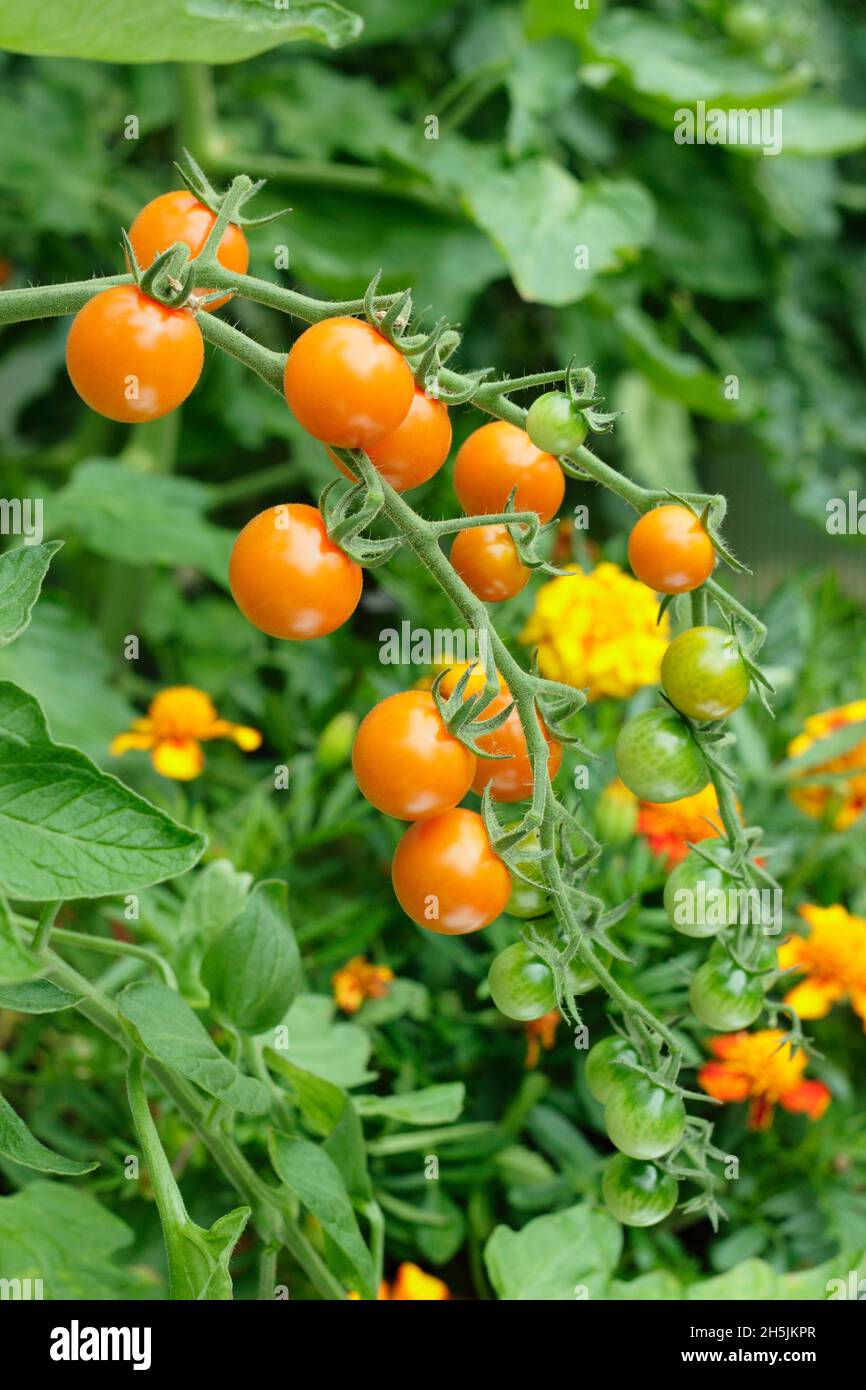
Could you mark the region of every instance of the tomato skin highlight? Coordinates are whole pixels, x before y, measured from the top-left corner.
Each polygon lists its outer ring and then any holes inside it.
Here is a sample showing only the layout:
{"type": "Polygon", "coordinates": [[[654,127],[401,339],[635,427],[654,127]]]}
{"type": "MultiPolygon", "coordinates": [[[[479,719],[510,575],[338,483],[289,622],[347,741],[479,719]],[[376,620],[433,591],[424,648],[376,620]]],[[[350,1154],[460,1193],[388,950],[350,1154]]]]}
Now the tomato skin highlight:
{"type": "Polygon", "coordinates": [[[531,570],[521,562],[514,542],[505,525],[494,524],[489,526],[469,528],[458,532],[453,542],[450,554],[451,563],[460,577],[475,594],[485,602],[501,602],[514,597],[524,589],[530,578],[531,570]]]}
{"type": "Polygon", "coordinates": [[[456,935],[477,931],[490,923],[502,913],[510,895],[511,877],[505,864],[493,851],[481,816],[471,810],[457,808],[437,817],[416,822],[409,827],[398,844],[392,863],[392,881],[396,895],[405,913],[418,925],[441,934],[456,935]]]}
{"type": "Polygon", "coordinates": [[[585,1077],[590,1092],[599,1103],[605,1104],[618,1083],[630,1074],[621,1063],[627,1062],[638,1065],[640,1059],[634,1046],[624,1037],[614,1034],[593,1045],[586,1058],[585,1077]]]}
{"type": "Polygon", "coordinates": [[[633,572],[640,581],[656,592],[675,594],[691,591],[705,582],[711,575],[715,564],[715,551],[711,540],[698,518],[686,506],[667,504],[655,508],[641,516],[630,532],[628,544],[628,559],[633,572]]]}
{"type": "Polygon", "coordinates": [[[427,691],[412,690],[386,697],[370,710],[359,727],[352,752],[353,771],[363,795],[379,810],[398,819],[417,820],[439,815],[457,805],[469,790],[475,770],[476,756],[446,729],[432,695],[427,691]]]}
{"type": "Polygon", "coordinates": [[[497,1009],[507,1017],[516,1021],[529,1021],[540,1017],[555,1007],[556,994],[552,970],[521,941],[507,947],[495,956],[488,973],[490,992],[497,1009]]]}
{"type": "Polygon", "coordinates": [[[395,432],[411,410],[415,389],[412,373],[401,353],[368,323],[349,317],[334,317],[310,326],[296,339],[288,355],[284,371],[284,392],[290,411],[307,432],[327,445],[363,450],[395,432]]]}
{"type": "MultiPolygon", "coordinates": [[[[444,403],[433,400],[416,387],[408,414],[393,432],[367,447],[366,451],[373,465],[396,491],[402,493],[425,483],[437,473],[448,456],[452,439],[452,430],[447,408],[444,403]]],[[[348,468],[328,449],[329,456],[344,476],[356,481],[348,468]]]]}
{"type": "Polygon", "coordinates": [[[642,800],[663,803],[677,800],[701,791],[708,781],[707,767],[699,747],[690,730],[674,711],[667,709],[652,709],[633,717],[622,729],[617,740],[615,752],[618,773],[625,786],[642,800]]]}
{"type": "MultiPolygon", "coordinates": [[[[481,735],[476,739],[477,746],[489,753],[500,755],[498,760],[478,758],[471,788],[481,796],[486,786],[490,785],[492,799],[498,802],[513,802],[523,800],[532,795],[533,777],[531,761],[518,711],[515,706],[503,725],[489,733],[481,735]]],[[[539,723],[549,747],[548,770],[551,779],[555,778],[561,765],[562,745],[552,738],[539,717],[539,723]]],[[[491,718],[512,703],[509,692],[503,692],[492,699],[481,714],[482,719],[491,718]]]]}
{"type": "Polygon", "coordinates": [[[588,426],[583,413],[575,408],[570,398],[565,392],[551,391],[535,399],[530,406],[526,418],[526,430],[533,444],[538,448],[553,455],[567,454],[583,444],[588,432],[588,426]]]}
{"type": "Polygon", "coordinates": [[[236,603],[250,623],[270,636],[290,640],[309,640],[330,633],[343,624],[355,610],[362,592],[362,569],[330,540],[318,508],[294,502],[268,508],[251,519],[236,538],[229,564],[229,584],[236,603]]]}
{"type": "Polygon", "coordinates": [[[536,448],[525,431],[504,421],[493,421],[474,431],[462,445],[456,457],[454,469],[454,486],[457,497],[466,515],[480,515],[503,511],[512,489],[516,487],[514,506],[516,511],[536,511],[543,523],[551,520],[560,507],[565,492],[565,477],[559,464],[553,456],[536,448]]]}
{"type": "Polygon", "coordinates": [[[123,423],[139,423],[157,419],[173,411],[190,395],[200,376],[204,359],[202,335],[193,315],[186,309],[170,310],[142,293],[135,285],[119,285],[98,293],[75,315],[66,342],[66,363],[69,376],[79,396],[90,408],[109,419],[123,423]],[[138,399],[127,399],[127,392],[135,385],[138,399]]]}
{"type": "Polygon", "coordinates": [[[764,991],[758,976],[750,975],[726,955],[721,955],[703,962],[692,979],[689,995],[690,1006],[700,1023],[720,1033],[737,1031],[749,1027],[759,1016],[764,1006],[764,991]]]}
{"type": "Polygon", "coordinates": [[[617,1082],[606,1103],[604,1118],[605,1126],[610,1139],[621,1152],[635,1159],[655,1159],[663,1156],[678,1144],[685,1130],[686,1113],[682,1098],[637,1073],[617,1082]]]}
{"type": "Polygon", "coordinates": [[[700,722],[726,718],[743,704],[749,693],[750,677],[736,641],[728,632],[710,626],[701,626],[687,630],[676,637],[664,653],[661,668],[662,685],[673,705],[685,715],[700,722]]]}
{"type": "MultiPolygon", "coordinates": [[[[153,199],[140,210],[129,229],[129,238],[140,268],[147,269],[158,255],[177,242],[184,242],[189,248],[191,258],[198,256],[216,219],[215,214],[188,190],[177,190],[164,193],[153,199]]],[[[245,274],[249,265],[249,248],[243,229],[231,222],[223,234],[215,257],[224,268],[238,274],[245,274]]],[[[203,307],[210,312],[227,303],[232,296],[227,295],[203,307]]],[[[205,287],[197,287],[196,295],[206,295],[211,292],[205,287]]]]}
{"type": "Polygon", "coordinates": [[[674,1178],[650,1162],[633,1159],[619,1152],[608,1161],[602,1177],[602,1192],[606,1206],[613,1216],[623,1224],[636,1227],[652,1226],[665,1219],[676,1206],[679,1185],[674,1178]]]}
{"type": "MultiPolygon", "coordinates": [[[[665,883],[663,895],[664,905],[670,922],[674,929],[691,938],[705,938],[713,936],[735,921],[738,912],[729,913],[718,898],[719,892],[724,893],[727,905],[729,890],[739,886],[736,880],[692,851],[670,873],[665,883]],[[704,886],[704,912],[699,907],[699,886],[702,882],[704,886]],[[719,922],[705,920],[718,916],[719,922]]],[[[721,858],[727,857],[724,848],[713,851],[721,858]]]]}

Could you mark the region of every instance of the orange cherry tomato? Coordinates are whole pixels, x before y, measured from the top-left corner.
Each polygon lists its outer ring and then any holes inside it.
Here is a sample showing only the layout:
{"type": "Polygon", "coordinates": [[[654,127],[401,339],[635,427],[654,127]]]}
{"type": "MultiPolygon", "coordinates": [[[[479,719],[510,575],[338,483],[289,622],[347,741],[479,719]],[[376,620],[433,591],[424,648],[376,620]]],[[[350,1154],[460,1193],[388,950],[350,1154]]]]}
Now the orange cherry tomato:
{"type": "Polygon", "coordinates": [[[74,317],[66,343],[66,366],[74,388],[90,408],[110,419],[128,424],[155,420],[175,409],[189,396],[199,379],[204,359],[203,337],[193,315],[186,309],[171,310],[141,293],[135,285],[121,285],[99,292],[74,317]]]}
{"type": "Polygon", "coordinates": [[[716,557],[712,541],[698,518],[687,507],[672,504],[660,506],[644,514],[633,527],[628,540],[628,559],[635,576],[655,592],[675,594],[691,591],[703,584],[713,571],[716,557]]]}
{"type": "MultiPolygon", "coordinates": [[[[478,758],[471,789],[480,795],[489,783],[492,799],[503,802],[514,802],[531,797],[533,789],[532,765],[518,711],[514,708],[503,725],[496,730],[477,739],[478,747],[489,753],[500,755],[498,760],[478,758]]],[[[558,741],[552,738],[539,717],[539,723],[549,747],[548,772],[551,779],[555,778],[561,765],[562,749],[558,741]]],[[[494,696],[478,718],[488,719],[500,712],[511,702],[511,695],[507,692],[494,696]]]]}
{"type": "Polygon", "coordinates": [[[560,507],[565,492],[565,479],[561,466],[553,456],[538,449],[531,441],[525,431],[507,422],[493,421],[470,434],[458,452],[454,469],[454,488],[463,509],[469,515],[502,512],[511,490],[516,487],[515,510],[536,511],[543,523],[551,520],[560,507]]]}
{"type": "MultiPolygon", "coordinates": [[[[443,403],[433,400],[416,387],[408,414],[394,432],[385,436],[366,450],[372,463],[395,490],[402,493],[426,482],[439,470],[447,457],[451,445],[452,431],[447,409],[443,403]]],[[[344,475],[354,481],[352,473],[328,450],[329,456],[344,475]]]]}
{"type": "Polygon", "coordinates": [[[476,756],[446,729],[432,696],[428,691],[411,690],[385,698],[370,710],[359,727],[353,749],[352,759],[355,776],[363,795],[379,810],[398,819],[419,820],[439,815],[457,805],[469,790],[475,770],[476,756]]]}
{"type": "Polygon", "coordinates": [[[463,808],[455,808],[435,818],[416,822],[406,831],[397,847],[391,869],[393,886],[400,905],[409,917],[419,925],[441,934],[458,935],[480,930],[501,914],[510,896],[511,877],[505,863],[493,852],[481,815],[463,808]]]}
{"type": "Polygon", "coordinates": [[[271,636],[291,640],[309,640],[332,632],[349,618],[357,606],[362,590],[362,569],[329,539],[319,509],[305,504],[293,503],[270,507],[250,520],[240,533],[233,547],[229,567],[230,587],[237,606],[254,626],[271,636]]]}
{"type": "MultiPolygon", "coordinates": [[[[445,671],[439,688],[442,695],[446,698],[452,694],[462,676],[470,666],[472,667],[463,698],[479,693],[483,688],[486,682],[486,677],[484,663],[479,660],[471,663],[459,663],[449,667],[445,671]]],[[[497,679],[500,691],[505,691],[507,687],[501,674],[496,672],[497,679]]]]}
{"type": "Polygon", "coordinates": [[[315,324],[302,333],[289,352],[284,371],[284,392],[290,409],[303,428],[320,441],[338,447],[364,449],[396,431],[412,407],[415,385],[410,369],[400,352],[368,323],[351,317],[335,317],[315,324]]]}
{"type": "MultiPolygon", "coordinates": [[[[215,214],[189,191],[179,190],[165,193],[153,199],[140,210],[129,229],[129,238],[141,269],[146,269],[158,255],[177,242],[184,242],[189,248],[191,258],[199,254],[216,219],[215,214]]],[[[249,263],[249,249],[245,234],[239,226],[230,223],[223,234],[217,250],[217,259],[226,269],[239,274],[246,273],[249,263]]],[[[205,306],[208,311],[213,311],[229,301],[228,295],[205,306]]],[[[195,293],[203,295],[210,293],[205,287],[198,287],[195,293]]]]}
{"type": "Polygon", "coordinates": [[[512,598],[525,587],[532,571],[520,561],[514,542],[505,525],[495,524],[459,531],[455,537],[450,554],[451,563],[460,577],[477,596],[487,602],[499,602],[512,598]]]}

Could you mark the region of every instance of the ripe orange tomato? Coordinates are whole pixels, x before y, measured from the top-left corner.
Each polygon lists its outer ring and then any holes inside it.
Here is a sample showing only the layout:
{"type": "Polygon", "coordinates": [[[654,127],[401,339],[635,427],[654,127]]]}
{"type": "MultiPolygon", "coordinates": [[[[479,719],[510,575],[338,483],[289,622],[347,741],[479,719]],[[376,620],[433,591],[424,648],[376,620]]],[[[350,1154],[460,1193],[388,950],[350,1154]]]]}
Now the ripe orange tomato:
{"type": "Polygon", "coordinates": [[[428,691],[410,690],[386,698],[371,709],[358,728],[352,755],[353,769],[361,792],[377,809],[398,819],[419,820],[439,815],[457,805],[469,790],[475,770],[476,756],[446,729],[432,696],[428,691]]]}
{"type": "Polygon", "coordinates": [[[644,514],[633,527],[628,540],[628,560],[635,576],[655,592],[676,594],[690,591],[700,586],[712,573],[715,563],[715,551],[711,540],[698,518],[686,506],[672,504],[660,506],[644,514]]]}
{"type": "MultiPolygon", "coordinates": [[[[160,195],[144,206],[133,221],[128,234],[139,266],[145,270],[159,254],[176,242],[185,242],[193,258],[199,254],[216,219],[215,214],[189,191],[177,190],[160,195]]],[[[217,260],[228,270],[241,274],[246,273],[249,263],[249,249],[245,234],[239,226],[230,223],[223,234],[217,250],[217,260]]],[[[205,306],[209,312],[228,302],[230,296],[225,296],[205,306]]],[[[197,287],[196,293],[205,295],[211,292],[203,287],[197,287]]]]}
{"type": "Polygon", "coordinates": [[[188,397],[199,379],[204,359],[203,337],[193,315],[186,309],[170,310],[142,293],[135,285],[121,285],[102,291],[86,303],[73,319],[66,345],[66,366],[74,388],[89,407],[107,418],[127,424],[155,420],[175,409],[188,397]]]}
{"type": "Polygon", "coordinates": [[[348,619],[356,607],[362,591],[362,572],[359,566],[331,541],[317,507],[294,503],[270,507],[250,520],[237,537],[230,559],[229,582],[236,604],[252,624],[270,636],[293,640],[307,640],[332,632],[348,619]]]}
{"type": "MultiPolygon", "coordinates": [[[[503,725],[496,730],[477,739],[478,746],[487,752],[499,755],[499,760],[477,759],[475,775],[472,784],[472,790],[481,795],[489,783],[493,800],[512,803],[532,796],[533,788],[532,766],[518,711],[514,708],[503,725]]],[[[561,765],[562,751],[561,745],[551,737],[539,717],[539,723],[549,746],[548,771],[551,779],[555,778],[561,765]]],[[[502,711],[511,701],[511,695],[506,692],[494,697],[479,717],[487,720],[502,711]]]]}
{"type": "Polygon", "coordinates": [[[454,488],[463,509],[470,516],[502,511],[512,489],[516,487],[515,510],[537,511],[542,522],[550,521],[558,510],[564,496],[565,478],[557,459],[534,446],[525,431],[507,422],[493,420],[470,435],[458,451],[454,469],[454,488]]]}
{"type": "Polygon", "coordinates": [[[471,528],[458,532],[453,542],[450,555],[451,563],[460,577],[477,596],[487,602],[500,602],[513,597],[525,587],[532,571],[521,562],[514,542],[505,525],[495,524],[487,526],[471,528]]]}
{"type": "Polygon", "coordinates": [[[481,815],[467,809],[455,808],[435,818],[416,822],[406,831],[397,847],[392,864],[392,881],[397,898],[406,914],[419,925],[441,934],[464,934],[481,929],[501,914],[510,896],[511,877],[505,864],[493,851],[481,815]]]}
{"type": "Polygon", "coordinates": [[[304,331],[291,348],[284,368],[284,392],[290,409],[303,428],[320,441],[338,447],[364,449],[396,431],[412,407],[415,388],[412,374],[401,353],[368,323],[351,317],[335,317],[316,324],[304,331]]]}
{"type": "MultiPolygon", "coordinates": [[[[452,432],[447,408],[443,403],[433,400],[416,387],[408,414],[394,432],[385,436],[366,450],[372,463],[397,492],[404,492],[425,483],[437,472],[446,459],[451,446],[452,432]]],[[[328,450],[331,459],[346,477],[352,478],[351,472],[328,450]]]]}

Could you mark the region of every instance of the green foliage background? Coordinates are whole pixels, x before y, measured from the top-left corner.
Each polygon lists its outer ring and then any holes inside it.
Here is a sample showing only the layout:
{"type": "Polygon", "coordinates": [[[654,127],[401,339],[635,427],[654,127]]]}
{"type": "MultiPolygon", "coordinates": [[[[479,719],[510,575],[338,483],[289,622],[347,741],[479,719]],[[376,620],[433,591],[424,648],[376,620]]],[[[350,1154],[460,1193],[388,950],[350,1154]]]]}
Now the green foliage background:
{"type": "MultiPolygon", "coordinates": [[[[863,488],[866,447],[866,112],[866,16],[853,2],[660,0],[652,5],[371,0],[353,5],[365,27],[335,6],[225,3],[150,6],[147,23],[121,3],[91,31],[83,5],[0,6],[0,251],[6,288],[121,270],[119,232],[148,198],[178,183],[170,162],[186,144],[217,181],[240,171],[269,177],[260,210],[291,204],[292,214],[252,235],[252,272],[328,296],[356,295],[381,266],[384,290],[415,286],[415,302],[464,325],[463,363],[517,373],[590,362],[621,422],[598,450],[644,485],[718,488],[730,498],[728,537],[755,574],[740,590],[770,624],[768,659],[777,692],[775,722],[750,705],[735,717],[743,804],[765,830],[790,913],[802,902],[841,903],[866,916],[862,825],[841,836],[804,819],[788,802],[780,761],[807,714],[866,695],[863,537],[827,537],[825,502],[863,488]],[[673,144],[674,112],[701,99],[709,105],[782,107],[784,153],[673,144]],[[577,245],[591,247],[590,269],[574,268],[577,245]]],[[[179,417],[128,432],[87,412],[63,372],[64,321],[6,328],[0,340],[0,445],[4,496],[44,498],[47,540],[64,539],[29,628],[0,654],[0,675],[39,698],[55,742],[73,744],[176,819],[210,837],[202,867],[144,893],[135,938],[171,963],[186,998],[213,1027],[199,971],[207,945],[242,905],[253,877],[285,879],[305,973],[280,1082],[310,1142],[335,1132],[321,1115],[345,1091],[366,1138],[367,1192],[385,1212],[387,1274],[406,1258],[442,1275],[457,1296],[565,1299],[581,1284],[597,1297],[825,1298],[827,1280],[857,1267],[866,1242],[865,1040],[846,1004],[813,1029],[823,1057],[810,1064],[835,1097],[819,1124],[779,1113],[769,1133],[747,1135],[740,1106],[724,1110],[720,1143],[743,1160],[720,1232],[681,1214],[652,1232],[623,1232],[599,1206],[599,1168],[609,1146],[566,1029],[536,1071],[525,1071],[523,1030],[499,1017],[485,993],[488,962],[519,930],[506,917],[473,940],[444,940],[411,927],[394,902],[386,869],[398,832],[359,797],[342,749],[320,738],[335,714],[355,713],[422,674],[379,664],[382,627],[454,625],[427,577],[403,558],[370,577],[355,622],[310,646],[271,643],[247,625],[227,595],[226,560],[235,531],[268,502],[313,498],[331,474],[323,451],[300,433],[282,403],[228,358],[210,352],[201,384],[179,417]],[[214,743],[202,779],[184,786],[159,779],[138,755],[112,763],[107,745],[161,687],[180,682],[205,688],[225,716],[262,728],[266,743],[253,757],[214,743]],[[329,999],[331,972],[357,953],[388,961],[398,977],[390,995],[340,1022],[329,999]],[[289,791],[273,791],[274,764],[289,766],[289,791]],[[439,1155],[440,1182],[424,1180],[423,1157],[439,1155]],[[123,659],[126,635],[140,636],[140,660],[123,659]]],[[[62,1186],[0,1157],[0,1277],[13,1277],[35,1250],[54,1297],[163,1297],[165,1273],[154,1202],[122,1172],[136,1145],[124,1099],[122,1054],[72,1010],[0,1016],[0,1084],[41,1142],[99,1170],[62,1186]]],[[[638,895],[621,933],[635,964],[619,968],[653,1009],[686,1016],[686,984],[700,953],[673,940],[659,905],[663,873],[641,840],[605,854],[601,885],[610,902],[638,895]]],[[[195,1221],[208,1226],[237,1200],[170,1102],[160,1102],[160,1130],[195,1221]]],[[[585,739],[601,758],[584,811],[612,775],[612,744],[626,709],[604,700],[583,716],[585,739]]],[[[570,501],[590,504],[593,539],[622,563],[628,516],[616,501],[572,484],[570,501]]],[[[311,1229],[340,1276],[364,1258],[326,1249],[321,1232],[333,1228],[303,1191],[304,1150],[273,1156],[277,1173],[321,1224],[311,1229]]],[[[148,973],[143,963],[67,953],[113,996],[148,973]]],[[[271,347],[288,347],[289,323],[249,303],[222,312],[271,347]]],[[[107,936],[123,911],[117,899],[75,904],[66,925],[107,936]]],[[[267,1166],[267,1124],[255,1114],[239,1113],[235,1133],[256,1166],[267,1166]]],[[[256,1239],[245,1235],[232,1261],[236,1297],[255,1297],[256,1239]]],[[[455,509],[447,468],[426,491],[430,516],[455,509]]],[[[514,639],[532,602],[529,590],[501,618],[514,639]]],[[[280,1272],[296,1297],[310,1292],[290,1260],[280,1272]]],[[[699,1029],[681,1025],[694,1063],[704,1054],[699,1029]]],[[[586,1018],[599,1037],[605,1013],[591,995],[586,1018]]],[[[464,410],[454,418],[457,440],[477,422],[464,410]]]]}

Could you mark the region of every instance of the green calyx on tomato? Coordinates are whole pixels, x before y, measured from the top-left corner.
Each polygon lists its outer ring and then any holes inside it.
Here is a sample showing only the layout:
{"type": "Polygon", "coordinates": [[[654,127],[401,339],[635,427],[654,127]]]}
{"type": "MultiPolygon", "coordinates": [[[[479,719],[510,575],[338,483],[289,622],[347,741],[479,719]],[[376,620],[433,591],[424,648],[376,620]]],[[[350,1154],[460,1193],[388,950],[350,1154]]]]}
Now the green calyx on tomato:
{"type": "Polygon", "coordinates": [[[666,1218],[675,1207],[678,1196],[678,1184],[674,1178],[660,1169],[652,1162],[637,1160],[619,1152],[608,1161],[603,1174],[602,1189],[605,1204],[612,1215],[623,1224],[638,1227],[654,1225],[666,1218]]]}
{"type": "Polygon", "coordinates": [[[637,1065],[640,1059],[636,1049],[627,1039],[619,1035],[612,1035],[596,1043],[589,1051],[586,1061],[585,1076],[588,1088],[595,1099],[602,1104],[606,1103],[618,1083],[629,1075],[624,1063],[637,1065]]]}
{"type": "Polygon", "coordinates": [[[749,973],[729,957],[721,954],[706,960],[693,977],[689,993],[690,1005],[697,1019],[705,1026],[721,1033],[730,1032],[749,1027],[759,1016],[764,1006],[764,990],[759,976],[749,973]]]}
{"type": "MultiPolygon", "coordinates": [[[[695,938],[709,937],[739,921],[739,883],[735,878],[692,851],[669,875],[664,888],[664,906],[671,925],[682,934],[695,938]]],[[[728,851],[721,847],[713,851],[719,859],[729,859],[728,851]]]]}
{"type": "Polygon", "coordinates": [[[540,888],[529,884],[513,876],[512,881],[512,891],[505,909],[507,914],[522,919],[531,919],[539,917],[550,911],[550,900],[547,894],[540,888]]]}
{"type": "Polygon", "coordinates": [[[694,720],[711,721],[726,718],[743,704],[749,694],[750,676],[736,639],[729,633],[711,626],[699,626],[687,630],[676,637],[665,651],[661,666],[661,679],[665,692],[675,708],[694,720]]]}
{"type": "Polygon", "coordinates": [[[630,719],[618,736],[615,753],[618,772],[623,783],[642,800],[659,803],[671,802],[700,792],[708,781],[708,772],[701,750],[690,729],[674,710],[653,708],[630,719]]]}
{"type": "Polygon", "coordinates": [[[606,1103],[604,1121],[609,1138],[621,1152],[634,1159],[656,1159],[668,1153],[681,1141],[685,1129],[686,1113],[681,1096],[641,1074],[632,1074],[617,1082],[606,1103]]]}
{"type": "Polygon", "coordinates": [[[525,423],[529,438],[536,447],[547,453],[559,455],[571,452],[583,443],[588,433],[588,427],[585,417],[565,392],[551,391],[535,399],[528,410],[525,423]]]}

